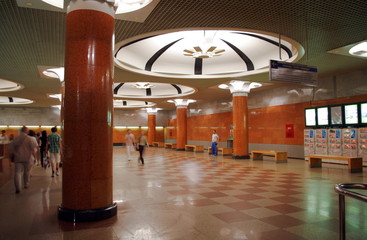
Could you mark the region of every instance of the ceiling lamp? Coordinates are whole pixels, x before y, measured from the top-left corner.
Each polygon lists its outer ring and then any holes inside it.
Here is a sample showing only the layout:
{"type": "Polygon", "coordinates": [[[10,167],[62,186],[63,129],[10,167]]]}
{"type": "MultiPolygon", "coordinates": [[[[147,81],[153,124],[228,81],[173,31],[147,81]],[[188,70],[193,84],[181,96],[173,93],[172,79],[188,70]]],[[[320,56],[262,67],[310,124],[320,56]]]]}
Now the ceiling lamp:
{"type": "Polygon", "coordinates": [[[115,3],[115,7],[117,7],[116,12],[116,14],[121,14],[130,12],[135,11],[139,9],[143,8],[153,1],[151,0],[111,0],[108,2],[113,2],[115,3]]]}
{"type": "Polygon", "coordinates": [[[367,57],[367,42],[363,42],[353,47],[349,50],[349,53],[352,55],[362,57],[367,57]]]}
{"type": "Polygon", "coordinates": [[[148,82],[137,82],[131,85],[133,86],[140,89],[145,89],[152,88],[155,86],[153,85],[148,82]]]}
{"type": "Polygon", "coordinates": [[[201,38],[201,44],[195,44],[193,48],[183,50],[184,57],[185,56],[190,56],[196,58],[210,58],[215,56],[219,56],[226,51],[224,49],[220,49],[219,50],[217,46],[215,46],[214,41],[216,34],[219,31],[208,31],[204,30],[203,32],[203,36],[202,37],[198,36],[197,35],[195,39],[193,39],[193,41],[197,42],[197,37],[201,38]]]}
{"type": "Polygon", "coordinates": [[[225,52],[225,50],[223,49],[215,50],[218,48],[215,46],[210,46],[210,47],[203,50],[200,46],[195,46],[197,47],[193,47],[193,49],[186,49],[182,52],[184,52],[184,56],[190,56],[196,58],[209,58],[213,57],[218,56],[225,52]]]}
{"type": "Polygon", "coordinates": [[[42,2],[44,2],[55,7],[62,9],[64,8],[64,0],[42,0],[42,2]]]}

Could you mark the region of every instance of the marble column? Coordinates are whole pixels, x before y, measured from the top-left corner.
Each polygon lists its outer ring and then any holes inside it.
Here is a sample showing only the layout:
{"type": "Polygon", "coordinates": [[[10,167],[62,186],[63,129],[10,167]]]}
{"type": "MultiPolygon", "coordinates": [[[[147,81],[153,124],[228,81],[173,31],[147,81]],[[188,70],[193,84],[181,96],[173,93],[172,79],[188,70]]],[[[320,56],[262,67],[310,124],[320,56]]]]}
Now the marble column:
{"type": "Polygon", "coordinates": [[[112,134],[113,94],[112,90],[113,80],[114,14],[113,5],[104,1],[90,1],[76,0],[70,2],[67,10],[66,23],[65,72],[65,85],[63,139],[64,150],[62,180],[62,202],[59,208],[59,218],[63,220],[77,222],[102,220],[117,215],[117,204],[113,203],[112,184],[113,179],[112,172],[112,134]]]}
{"type": "Polygon", "coordinates": [[[248,120],[247,93],[234,93],[233,96],[233,153],[232,157],[236,159],[246,159],[250,158],[248,148],[248,137],[249,139],[248,131],[248,120]]]}
{"type": "Polygon", "coordinates": [[[187,99],[175,99],[169,101],[176,104],[176,116],[177,114],[176,121],[176,143],[177,145],[176,150],[179,151],[183,151],[185,150],[185,146],[187,143],[187,108],[190,103],[195,102],[195,100],[187,99]]]}
{"type": "Polygon", "coordinates": [[[156,116],[158,109],[151,108],[147,108],[148,118],[148,142],[149,146],[153,146],[153,142],[155,142],[156,128],[156,116]]]}
{"type": "Polygon", "coordinates": [[[256,88],[261,86],[261,84],[252,82],[245,81],[241,81],[233,80],[228,85],[224,84],[219,86],[221,88],[228,89],[231,91],[233,98],[233,150],[232,158],[236,159],[250,159],[249,148],[248,120],[248,94],[252,88],[256,88]]]}

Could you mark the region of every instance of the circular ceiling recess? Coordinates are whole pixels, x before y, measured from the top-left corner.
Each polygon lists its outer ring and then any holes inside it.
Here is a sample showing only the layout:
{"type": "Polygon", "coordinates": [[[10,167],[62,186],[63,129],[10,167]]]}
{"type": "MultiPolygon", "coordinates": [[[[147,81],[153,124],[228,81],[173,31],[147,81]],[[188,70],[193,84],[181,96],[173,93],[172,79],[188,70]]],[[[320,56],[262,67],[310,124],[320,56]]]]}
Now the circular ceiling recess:
{"type": "Polygon", "coordinates": [[[7,92],[14,91],[22,89],[22,86],[19,84],[8,80],[2,79],[0,79],[0,92],[7,92]]]}
{"type": "Polygon", "coordinates": [[[127,82],[125,83],[114,83],[113,88],[114,93],[114,97],[127,98],[170,98],[186,96],[194,93],[196,89],[178,84],[161,83],[139,82],[127,82]]]}
{"type": "Polygon", "coordinates": [[[0,105],[14,105],[29,104],[33,103],[33,101],[28,99],[15,97],[0,96],[0,105]]]}
{"type": "Polygon", "coordinates": [[[206,78],[235,77],[247,75],[255,73],[268,71],[270,60],[279,60],[289,62],[294,62],[301,58],[304,51],[301,45],[294,40],[275,34],[257,31],[219,30],[192,30],[188,31],[178,31],[166,33],[154,33],[126,40],[117,44],[114,56],[115,64],[119,67],[131,71],[149,75],[179,78],[206,78]]]}
{"type": "Polygon", "coordinates": [[[152,102],[140,101],[130,100],[114,99],[114,108],[136,108],[151,107],[156,105],[156,104],[152,102]]]}

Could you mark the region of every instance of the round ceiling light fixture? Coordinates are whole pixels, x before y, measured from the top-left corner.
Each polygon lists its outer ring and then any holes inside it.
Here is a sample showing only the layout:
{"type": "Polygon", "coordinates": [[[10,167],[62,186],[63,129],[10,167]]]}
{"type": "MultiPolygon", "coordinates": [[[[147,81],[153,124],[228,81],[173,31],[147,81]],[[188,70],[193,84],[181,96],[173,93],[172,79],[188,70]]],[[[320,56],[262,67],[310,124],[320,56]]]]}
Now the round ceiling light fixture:
{"type": "Polygon", "coordinates": [[[113,100],[114,108],[141,108],[152,107],[156,105],[155,103],[151,102],[142,101],[130,100],[115,99],[113,100]]]}
{"type": "Polygon", "coordinates": [[[186,96],[192,94],[196,91],[195,89],[190,87],[178,84],[160,83],[153,83],[153,84],[146,82],[131,82],[127,83],[114,83],[113,87],[114,97],[123,98],[165,98],[170,98],[181,97],[186,96]]]}
{"type": "Polygon", "coordinates": [[[19,90],[23,88],[22,85],[19,84],[8,80],[2,79],[0,79],[0,92],[7,92],[19,90]]]}
{"type": "Polygon", "coordinates": [[[4,96],[0,96],[0,105],[15,105],[30,104],[34,102],[35,101],[27,99],[23,98],[13,97],[4,96]]]}
{"type": "Polygon", "coordinates": [[[362,57],[367,57],[367,42],[363,42],[361,43],[360,43],[350,49],[349,52],[350,54],[355,56],[362,57]]]}
{"type": "Polygon", "coordinates": [[[202,29],[192,29],[194,30],[162,31],[134,37],[123,41],[116,44],[115,49],[114,60],[117,67],[142,74],[162,77],[181,78],[210,78],[239,77],[269,71],[270,60],[279,60],[287,62],[295,62],[303,56],[304,50],[302,46],[297,42],[291,39],[273,33],[243,29],[224,30],[202,29]]]}

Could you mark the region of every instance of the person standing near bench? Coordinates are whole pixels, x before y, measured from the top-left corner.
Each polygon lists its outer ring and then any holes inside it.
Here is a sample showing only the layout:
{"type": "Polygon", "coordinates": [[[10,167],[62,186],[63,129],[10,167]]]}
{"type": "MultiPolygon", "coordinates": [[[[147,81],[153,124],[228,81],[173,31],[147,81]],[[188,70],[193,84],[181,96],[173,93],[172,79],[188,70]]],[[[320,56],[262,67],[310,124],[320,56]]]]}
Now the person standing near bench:
{"type": "Polygon", "coordinates": [[[216,156],[218,155],[217,146],[219,140],[219,136],[216,132],[216,130],[213,130],[212,139],[211,149],[212,151],[212,155],[216,156]]]}

